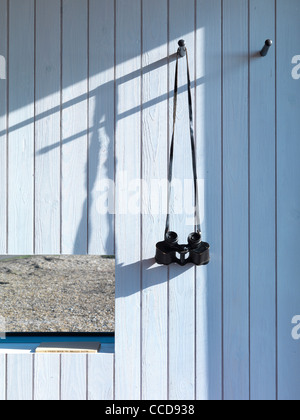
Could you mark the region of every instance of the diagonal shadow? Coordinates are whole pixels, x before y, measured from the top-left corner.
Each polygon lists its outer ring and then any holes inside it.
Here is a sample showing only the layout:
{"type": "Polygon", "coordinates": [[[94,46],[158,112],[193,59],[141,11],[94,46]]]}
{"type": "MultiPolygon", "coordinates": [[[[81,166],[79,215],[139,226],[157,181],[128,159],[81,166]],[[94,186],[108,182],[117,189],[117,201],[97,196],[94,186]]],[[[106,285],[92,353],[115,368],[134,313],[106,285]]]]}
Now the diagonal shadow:
{"type": "MultiPolygon", "coordinates": [[[[141,70],[135,71],[114,81],[109,82],[93,90],[89,91],[89,98],[98,97],[104,92],[111,89],[112,84],[116,83],[117,87],[133,79],[141,76],[141,72],[144,75],[168,64],[176,60],[176,54],[169,57],[158,61],[157,62],[145,67],[141,70]]],[[[34,118],[30,118],[15,125],[9,127],[9,133],[16,131],[28,125],[35,123],[61,111],[61,107],[59,105],[35,116],[34,118]]],[[[155,105],[165,101],[169,98],[171,99],[175,96],[173,90],[143,104],[143,109],[147,109],[155,105]]],[[[65,102],[62,106],[62,110],[65,110],[81,102],[86,100],[86,94],[79,96],[75,99],[65,102]]],[[[122,120],[140,111],[140,107],[136,107],[117,115],[117,120],[122,120]]],[[[36,152],[39,155],[45,154],[61,146],[61,141],[46,147],[36,152]]],[[[78,133],[63,140],[62,144],[67,144],[87,134],[87,130],[78,133]]],[[[98,130],[106,127],[106,121],[102,122],[101,118],[95,118],[93,127],[89,129],[98,130]]],[[[196,82],[192,82],[192,89],[206,83],[204,78],[196,79],[196,82]]],[[[185,93],[188,86],[184,85],[179,88],[179,94],[185,93]]],[[[4,136],[6,134],[6,130],[0,131],[0,136],[4,136]]]]}
{"type": "MultiPolygon", "coordinates": [[[[150,271],[156,275],[151,276],[151,282],[148,286],[144,281],[143,290],[147,290],[149,288],[153,288],[153,286],[162,284],[162,282],[168,282],[167,278],[164,274],[164,272],[168,267],[157,265],[154,258],[138,261],[132,264],[120,264],[117,268],[119,275],[119,286],[116,294],[118,298],[123,298],[140,293],[141,289],[135,282],[130,282],[132,274],[135,270],[140,270],[141,265],[145,271],[150,271]],[[124,281],[121,280],[125,279],[126,283],[125,285],[124,281]]],[[[191,263],[187,265],[182,267],[178,265],[175,266],[179,269],[176,272],[176,277],[181,275],[189,270],[194,267],[191,263]]],[[[171,274],[170,281],[174,278],[173,278],[171,274]]],[[[154,254],[156,249],[153,249],[154,254]]]]}

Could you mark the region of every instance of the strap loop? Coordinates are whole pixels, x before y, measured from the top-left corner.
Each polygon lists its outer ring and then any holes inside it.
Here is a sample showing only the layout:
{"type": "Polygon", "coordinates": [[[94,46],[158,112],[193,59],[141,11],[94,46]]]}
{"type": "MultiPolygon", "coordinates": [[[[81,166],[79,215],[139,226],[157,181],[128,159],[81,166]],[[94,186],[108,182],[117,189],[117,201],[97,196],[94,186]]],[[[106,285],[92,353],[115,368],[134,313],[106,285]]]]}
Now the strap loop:
{"type": "MultiPolygon", "coordinates": [[[[191,94],[191,82],[189,64],[188,53],[186,50],[187,70],[188,94],[189,115],[190,127],[191,148],[192,154],[192,161],[194,181],[195,205],[195,214],[196,226],[197,232],[201,235],[200,213],[199,208],[199,203],[197,178],[197,167],[196,154],[195,141],[193,119],[192,92],[191,94]]],[[[174,97],[173,118],[173,132],[172,137],[170,154],[169,175],[168,210],[166,225],[165,236],[170,230],[170,207],[171,185],[173,177],[174,151],[175,140],[176,122],[177,113],[178,93],[178,82],[179,60],[179,52],[177,55],[175,77],[174,97]]]]}

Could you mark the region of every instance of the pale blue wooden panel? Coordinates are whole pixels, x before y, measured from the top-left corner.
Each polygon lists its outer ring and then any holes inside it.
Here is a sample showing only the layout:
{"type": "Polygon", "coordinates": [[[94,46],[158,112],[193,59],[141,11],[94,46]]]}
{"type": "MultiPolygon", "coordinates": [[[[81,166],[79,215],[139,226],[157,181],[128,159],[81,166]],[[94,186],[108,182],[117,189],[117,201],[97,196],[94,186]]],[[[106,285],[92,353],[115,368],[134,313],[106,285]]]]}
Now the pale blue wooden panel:
{"type": "Polygon", "coordinates": [[[90,94],[89,105],[89,225],[88,250],[89,254],[114,255],[114,217],[113,186],[110,191],[111,195],[107,194],[109,185],[113,185],[114,177],[114,92],[115,88],[114,81],[114,2],[110,0],[91,0],[89,8],[89,72],[90,76],[89,87],[90,94]]]}
{"type": "MultiPolygon", "coordinates": [[[[171,265],[169,272],[170,277],[169,290],[169,363],[169,398],[177,400],[190,400],[195,399],[195,268],[190,265],[183,268],[178,265],[171,265]]],[[[180,243],[186,243],[188,235],[194,230],[194,220],[192,208],[194,204],[192,162],[190,140],[186,69],[186,59],[181,59],[179,65],[179,87],[182,92],[178,98],[178,108],[174,158],[174,179],[178,179],[182,187],[185,180],[190,181],[181,190],[177,190],[171,199],[175,213],[171,218],[171,230],[175,230],[179,235],[180,243]]],[[[179,39],[185,39],[188,47],[190,64],[191,78],[194,81],[194,65],[195,59],[194,55],[195,35],[195,0],[188,0],[183,4],[178,0],[173,0],[170,4],[169,18],[170,32],[170,54],[176,53],[179,39]]],[[[175,66],[174,61],[170,67],[170,91],[173,93],[175,72],[175,66]]],[[[170,128],[172,132],[173,103],[170,114],[170,128]]],[[[195,90],[192,93],[194,101],[195,90]]]]}
{"type": "Polygon", "coordinates": [[[33,400],[33,356],[29,354],[11,354],[7,356],[7,401],[29,401],[33,400]]]}
{"type": "Polygon", "coordinates": [[[251,316],[250,320],[251,332],[250,340],[251,370],[251,400],[276,400],[276,292],[275,229],[275,180],[275,151],[276,147],[275,130],[275,49],[271,49],[267,58],[260,58],[259,53],[265,40],[269,38],[275,39],[275,17],[274,0],[250,0],[250,37],[251,44],[250,54],[251,58],[250,73],[250,125],[250,215],[251,229],[250,233],[251,293],[251,316]]]}
{"type": "Polygon", "coordinates": [[[116,262],[116,399],[140,399],[141,393],[140,351],[141,347],[140,335],[141,329],[141,204],[140,200],[141,170],[141,11],[141,0],[117,0],[116,21],[116,96],[116,171],[117,175],[116,180],[117,185],[116,198],[116,253],[117,257],[116,262]]]}
{"type": "Polygon", "coordinates": [[[7,226],[6,222],[7,210],[7,203],[6,199],[7,189],[7,161],[6,163],[7,155],[7,68],[6,70],[7,61],[7,0],[0,0],[0,7],[1,12],[0,17],[0,94],[0,195],[1,199],[0,204],[0,253],[5,254],[7,250],[7,226]]]}
{"type": "Polygon", "coordinates": [[[83,354],[62,354],[61,357],[61,401],[82,401],[87,400],[87,355],[83,354]]]}
{"type": "Polygon", "coordinates": [[[46,354],[34,354],[35,361],[34,378],[34,399],[38,401],[56,401],[60,399],[60,355],[46,354]]]}
{"type": "Polygon", "coordinates": [[[223,73],[223,197],[224,212],[223,217],[223,243],[224,325],[224,398],[232,400],[249,400],[249,265],[248,168],[248,0],[229,0],[224,2],[223,43],[224,60],[223,73]]]}
{"type": "Polygon", "coordinates": [[[60,254],[60,181],[61,176],[60,155],[61,150],[60,137],[60,89],[61,63],[60,59],[61,45],[61,13],[60,0],[49,1],[45,0],[38,0],[36,4],[36,62],[35,83],[36,91],[35,114],[35,146],[36,150],[35,175],[35,254],[60,254]]]}
{"type": "Polygon", "coordinates": [[[0,356],[0,401],[4,401],[6,398],[6,355],[2,354],[0,356]]]}
{"type": "Polygon", "coordinates": [[[222,103],[221,86],[221,0],[198,0],[197,4],[196,73],[197,92],[196,139],[197,144],[199,189],[203,240],[209,242],[211,246],[211,262],[209,266],[197,268],[196,303],[197,328],[196,345],[197,368],[196,373],[197,400],[222,400],[222,240],[222,198],[221,193],[222,189],[221,122],[222,115],[221,108],[222,103]]]}
{"type": "Polygon", "coordinates": [[[167,267],[160,267],[156,265],[154,259],[156,242],[163,240],[166,218],[164,205],[167,195],[167,187],[166,183],[167,175],[168,145],[168,105],[167,101],[168,83],[168,35],[167,31],[168,9],[166,0],[145,0],[143,4],[143,129],[143,147],[142,151],[143,165],[143,179],[145,183],[143,199],[143,237],[142,252],[143,266],[142,279],[143,283],[142,340],[142,379],[142,398],[146,400],[158,400],[167,399],[168,379],[168,272],[167,267]],[[161,189],[158,185],[159,181],[163,181],[161,189]],[[152,29],[155,20],[155,30],[152,29]]]}
{"type": "Polygon", "coordinates": [[[87,0],[63,0],[63,36],[62,79],[63,88],[62,95],[62,214],[62,254],[87,254],[87,226],[88,186],[88,103],[88,13],[87,0]]]}
{"type": "Polygon", "coordinates": [[[97,355],[88,355],[88,400],[95,401],[109,401],[114,399],[114,385],[113,381],[114,377],[114,354],[101,354],[97,355]]]}
{"type": "Polygon", "coordinates": [[[298,248],[300,225],[300,171],[299,160],[300,152],[299,129],[300,89],[300,80],[292,78],[292,69],[297,66],[292,63],[293,57],[300,54],[299,47],[300,28],[299,24],[300,14],[300,3],[296,0],[283,1],[277,0],[277,127],[278,141],[277,156],[278,172],[277,176],[278,188],[277,202],[278,206],[278,218],[277,222],[278,234],[277,245],[278,249],[278,397],[282,400],[300,400],[300,342],[293,340],[291,332],[293,327],[292,322],[293,317],[300,314],[300,289],[299,284],[300,262],[298,248]]]}
{"type": "Polygon", "coordinates": [[[34,241],[33,234],[34,204],[34,85],[34,0],[11,0],[9,16],[10,20],[9,25],[10,29],[9,35],[9,129],[8,200],[8,254],[32,254],[34,241]]]}

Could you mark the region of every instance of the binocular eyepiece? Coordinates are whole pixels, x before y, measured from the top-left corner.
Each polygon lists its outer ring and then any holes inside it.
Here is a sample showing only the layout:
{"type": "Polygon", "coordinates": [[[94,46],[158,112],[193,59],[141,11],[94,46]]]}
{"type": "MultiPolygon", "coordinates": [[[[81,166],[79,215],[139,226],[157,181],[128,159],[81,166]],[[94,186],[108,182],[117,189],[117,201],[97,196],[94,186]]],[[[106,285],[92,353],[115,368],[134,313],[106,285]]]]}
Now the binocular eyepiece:
{"type": "Polygon", "coordinates": [[[165,241],[161,242],[156,245],[156,262],[160,265],[169,265],[173,263],[177,263],[182,266],[191,263],[199,266],[208,264],[210,260],[209,249],[210,247],[208,243],[202,242],[202,238],[200,233],[198,232],[191,233],[188,238],[188,245],[179,245],[179,239],[177,233],[173,232],[167,232],[165,236],[165,241]]]}
{"type": "MultiPolygon", "coordinates": [[[[192,248],[196,248],[200,245],[201,241],[201,234],[197,232],[193,232],[195,233],[191,233],[188,238],[188,243],[192,248]]],[[[165,242],[167,243],[171,246],[177,246],[178,244],[179,239],[177,233],[173,232],[168,232],[165,237],[165,242]]]]}
{"type": "Polygon", "coordinates": [[[188,242],[191,248],[198,248],[198,247],[201,243],[201,234],[199,233],[191,233],[188,238],[188,242]]]}

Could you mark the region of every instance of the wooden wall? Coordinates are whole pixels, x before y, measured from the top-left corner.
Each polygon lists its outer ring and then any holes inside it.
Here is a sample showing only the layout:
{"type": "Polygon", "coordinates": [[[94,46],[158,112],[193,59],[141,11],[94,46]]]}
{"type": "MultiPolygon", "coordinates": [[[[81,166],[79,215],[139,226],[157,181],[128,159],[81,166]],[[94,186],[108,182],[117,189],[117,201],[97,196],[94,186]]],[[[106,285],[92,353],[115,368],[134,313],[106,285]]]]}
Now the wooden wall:
{"type": "MultiPolygon", "coordinates": [[[[298,249],[300,202],[300,179],[298,125],[300,80],[295,76],[295,56],[299,55],[300,5],[298,0],[45,0],[0,0],[0,54],[7,60],[7,79],[0,82],[0,254],[116,254],[116,339],[114,389],[116,399],[300,399],[300,343],[292,339],[292,318],[300,312],[299,262],[298,249]],[[162,183],[154,195],[149,195],[149,182],[166,179],[173,107],[174,54],[181,37],[187,41],[192,77],[203,235],[211,245],[212,260],[208,267],[157,267],[153,259],[156,241],[163,240],[166,186],[162,183]],[[115,202],[109,203],[116,215],[99,214],[99,204],[105,195],[107,177],[116,183],[115,202]],[[273,38],[274,45],[265,59],[258,54],[266,38],[273,38]]],[[[189,150],[185,62],[181,59],[179,108],[175,162],[177,179],[192,179],[189,150]]],[[[187,212],[172,216],[172,225],[183,241],[193,228],[193,220],[187,212]]],[[[9,357],[9,367],[26,366],[15,375],[31,375],[22,357],[9,357]]],[[[174,198],[173,206],[176,210],[182,202],[192,203],[188,186],[174,198]]],[[[87,366],[84,361],[71,380],[80,382],[87,366]]],[[[100,373],[103,367],[95,359],[96,371],[100,373]]],[[[0,397],[3,389],[3,373],[0,379],[0,397]]]]}
{"type": "Polygon", "coordinates": [[[14,354],[0,354],[0,372],[1,376],[0,387],[0,400],[33,400],[37,401],[46,400],[88,400],[92,401],[99,400],[114,400],[114,355],[109,353],[105,354],[91,355],[32,355],[24,352],[23,354],[18,353],[14,354]]]}

